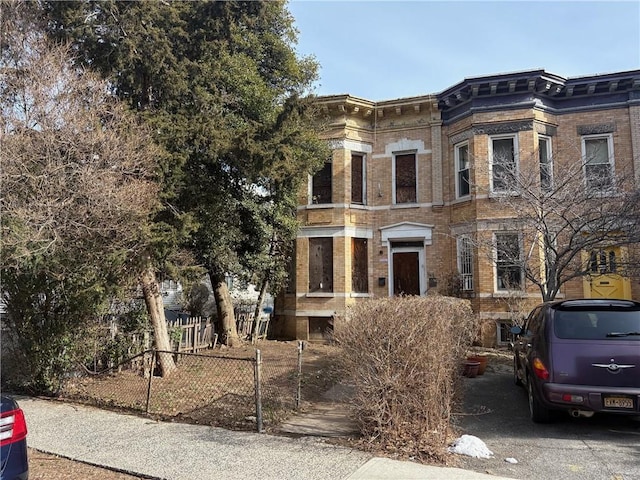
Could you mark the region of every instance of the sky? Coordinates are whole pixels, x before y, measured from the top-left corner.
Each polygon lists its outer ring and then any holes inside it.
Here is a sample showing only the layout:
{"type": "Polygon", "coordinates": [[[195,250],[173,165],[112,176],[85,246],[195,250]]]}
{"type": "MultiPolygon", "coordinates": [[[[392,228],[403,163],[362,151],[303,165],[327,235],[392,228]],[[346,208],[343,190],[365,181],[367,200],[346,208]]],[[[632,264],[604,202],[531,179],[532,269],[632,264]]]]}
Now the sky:
{"type": "Polygon", "coordinates": [[[372,101],[439,93],[467,78],[500,73],[542,69],[565,78],[640,69],[640,0],[626,1],[475,1],[289,0],[288,8],[294,18],[298,34],[297,52],[303,56],[313,55],[320,65],[320,78],[313,93],[320,95],[348,94],[372,101]]]}

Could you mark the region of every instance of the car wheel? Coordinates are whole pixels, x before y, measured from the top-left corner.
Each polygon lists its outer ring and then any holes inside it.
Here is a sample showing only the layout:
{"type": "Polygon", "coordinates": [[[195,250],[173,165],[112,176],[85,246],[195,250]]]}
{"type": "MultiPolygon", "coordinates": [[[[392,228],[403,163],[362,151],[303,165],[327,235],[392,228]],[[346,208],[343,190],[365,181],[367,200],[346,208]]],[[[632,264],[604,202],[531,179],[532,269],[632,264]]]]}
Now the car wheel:
{"type": "Polygon", "coordinates": [[[514,356],[513,365],[513,381],[516,386],[521,386],[524,384],[523,383],[519,376],[517,367],[517,363],[515,358],[514,356]]]}
{"type": "Polygon", "coordinates": [[[549,423],[551,420],[551,411],[547,408],[542,405],[534,389],[532,379],[528,376],[527,387],[528,397],[530,416],[531,420],[535,423],[549,423]]]}

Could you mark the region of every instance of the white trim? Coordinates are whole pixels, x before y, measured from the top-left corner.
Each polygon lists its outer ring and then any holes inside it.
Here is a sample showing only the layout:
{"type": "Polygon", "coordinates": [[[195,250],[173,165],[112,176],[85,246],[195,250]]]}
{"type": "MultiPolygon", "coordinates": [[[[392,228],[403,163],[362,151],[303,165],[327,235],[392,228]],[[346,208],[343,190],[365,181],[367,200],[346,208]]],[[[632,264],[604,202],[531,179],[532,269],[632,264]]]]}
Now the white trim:
{"type": "Polygon", "coordinates": [[[414,151],[416,154],[431,153],[431,150],[426,150],[424,144],[423,140],[412,140],[404,138],[394,142],[385,145],[385,152],[384,157],[391,157],[400,152],[409,152],[414,151]]]}
{"type": "Polygon", "coordinates": [[[316,292],[309,292],[305,294],[305,297],[310,298],[331,298],[335,297],[334,293],[332,292],[325,292],[320,291],[316,292]]]}
{"type": "MultiPolygon", "coordinates": [[[[549,190],[553,190],[554,180],[554,165],[552,153],[552,138],[546,135],[538,134],[538,154],[539,166],[541,169],[540,156],[540,142],[541,140],[545,142],[546,146],[547,163],[549,166],[550,186],[549,190]]],[[[542,178],[540,175],[541,187],[542,189],[542,178]]]]}
{"type": "Polygon", "coordinates": [[[499,295],[502,294],[512,295],[518,292],[524,292],[524,284],[525,280],[524,269],[522,265],[523,249],[523,240],[521,232],[509,230],[502,231],[493,231],[493,261],[494,293],[499,295]],[[519,252],[519,260],[520,264],[518,265],[520,270],[520,288],[516,290],[502,289],[498,289],[498,273],[497,275],[498,264],[497,235],[513,235],[517,236],[519,252]]]}
{"type": "Polygon", "coordinates": [[[306,298],[320,297],[343,298],[349,298],[349,293],[341,292],[303,292],[301,293],[289,294],[295,296],[297,300],[303,300],[306,298]]]}
{"type": "Polygon", "coordinates": [[[371,228],[367,227],[343,226],[306,226],[300,228],[298,232],[297,238],[328,237],[332,237],[336,238],[341,237],[351,237],[373,239],[373,232],[371,228]]]}
{"type": "Polygon", "coordinates": [[[466,234],[463,234],[456,237],[456,257],[458,272],[462,281],[462,290],[466,292],[475,291],[474,272],[474,254],[473,241],[470,235],[466,234]],[[468,259],[470,270],[469,272],[463,272],[463,262],[468,259]],[[469,258],[463,258],[464,249],[469,249],[468,253],[464,256],[469,258]]]}
{"type": "Polygon", "coordinates": [[[418,253],[418,264],[419,286],[420,296],[425,296],[427,292],[426,267],[426,258],[424,246],[422,247],[392,247],[390,241],[388,244],[389,259],[388,264],[388,276],[389,280],[388,285],[388,293],[390,297],[394,295],[393,257],[394,253],[418,253]]]}
{"type": "Polygon", "coordinates": [[[294,310],[296,311],[288,310],[297,317],[333,317],[338,313],[334,310],[294,310]]]}
{"type": "Polygon", "coordinates": [[[494,140],[513,139],[513,161],[515,164],[515,173],[518,174],[519,168],[519,157],[518,134],[500,134],[498,135],[490,135],[488,138],[488,148],[489,170],[490,191],[492,194],[503,195],[512,193],[512,192],[504,190],[495,191],[494,186],[493,167],[494,163],[493,152],[493,144],[494,140]]]}
{"type": "Polygon", "coordinates": [[[608,163],[610,171],[611,181],[611,185],[610,190],[615,190],[615,161],[614,156],[613,133],[608,133],[604,134],[581,135],[582,162],[585,186],[585,188],[591,188],[588,183],[587,174],[586,170],[588,161],[586,154],[586,140],[591,140],[606,139],[607,143],[608,163]]]}
{"type": "MultiPolygon", "coordinates": [[[[316,205],[325,207],[333,205],[332,203],[325,203],[315,204],[313,201],[313,179],[314,175],[308,174],[308,184],[307,205],[312,206],[316,205]]],[[[326,163],[331,163],[331,199],[333,202],[333,151],[331,155],[328,159],[326,159],[322,168],[323,168],[326,163]]],[[[319,171],[315,173],[319,173],[320,169],[319,171]]]]}
{"type": "Polygon", "coordinates": [[[367,154],[372,154],[373,148],[371,144],[350,139],[341,139],[339,140],[333,140],[329,142],[329,147],[333,150],[337,150],[342,149],[352,151],[363,152],[367,154]]]}
{"type": "Polygon", "coordinates": [[[398,241],[402,240],[409,241],[423,241],[425,245],[432,245],[432,233],[434,225],[422,224],[411,222],[402,222],[396,224],[380,227],[381,236],[381,240],[383,243],[387,243],[391,241],[398,241]]]}
{"type": "MultiPolygon", "coordinates": [[[[379,211],[407,208],[432,208],[435,203],[429,202],[427,203],[420,203],[389,205],[391,204],[379,205],[376,206],[372,205],[348,204],[340,203],[326,204],[298,205],[296,208],[297,211],[311,210],[316,209],[323,209],[340,208],[356,210],[379,211]]],[[[446,205],[452,204],[452,202],[447,202],[446,205]]],[[[469,202],[470,199],[464,200],[469,202]]],[[[475,198],[480,198],[480,195],[475,198]]],[[[439,203],[438,206],[442,206],[439,203]]]]}
{"type": "Polygon", "coordinates": [[[495,320],[496,330],[496,344],[499,345],[506,345],[510,343],[510,339],[504,340],[501,339],[501,324],[507,324],[513,326],[514,324],[513,320],[509,319],[497,319],[495,320]]]}
{"type": "Polygon", "coordinates": [[[464,199],[465,200],[470,198],[471,190],[471,179],[470,177],[471,173],[469,144],[468,140],[454,145],[454,168],[455,198],[459,201],[464,199]],[[462,195],[460,194],[459,173],[461,172],[460,167],[460,158],[459,151],[466,146],[467,152],[467,169],[469,177],[469,193],[462,195]]]}
{"type": "MultiPolygon", "coordinates": [[[[528,293],[524,291],[498,291],[500,292],[488,293],[478,293],[476,296],[479,298],[534,298],[541,299],[540,294],[536,293],[528,293]]],[[[557,294],[556,298],[560,298],[561,296],[557,294]]]]}
{"type": "Polygon", "coordinates": [[[402,222],[386,226],[380,228],[382,246],[387,248],[388,256],[388,295],[392,297],[394,293],[393,274],[393,254],[403,252],[414,252],[418,253],[418,263],[419,285],[420,294],[424,296],[427,292],[427,276],[425,246],[432,244],[432,237],[433,225],[421,224],[413,222],[402,222]],[[417,241],[422,242],[422,247],[392,247],[393,241],[417,241]]]}

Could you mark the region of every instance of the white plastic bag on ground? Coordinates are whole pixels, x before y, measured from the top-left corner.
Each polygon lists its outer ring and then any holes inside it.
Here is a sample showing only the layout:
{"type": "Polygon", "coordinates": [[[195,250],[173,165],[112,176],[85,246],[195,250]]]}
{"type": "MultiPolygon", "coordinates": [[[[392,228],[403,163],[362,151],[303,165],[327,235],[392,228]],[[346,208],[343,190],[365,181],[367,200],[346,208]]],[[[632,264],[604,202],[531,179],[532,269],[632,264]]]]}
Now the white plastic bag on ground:
{"type": "Polygon", "coordinates": [[[476,458],[483,458],[487,459],[493,457],[493,452],[489,450],[484,442],[477,437],[470,435],[462,435],[460,438],[456,439],[448,449],[449,452],[459,454],[470,456],[476,458]]]}

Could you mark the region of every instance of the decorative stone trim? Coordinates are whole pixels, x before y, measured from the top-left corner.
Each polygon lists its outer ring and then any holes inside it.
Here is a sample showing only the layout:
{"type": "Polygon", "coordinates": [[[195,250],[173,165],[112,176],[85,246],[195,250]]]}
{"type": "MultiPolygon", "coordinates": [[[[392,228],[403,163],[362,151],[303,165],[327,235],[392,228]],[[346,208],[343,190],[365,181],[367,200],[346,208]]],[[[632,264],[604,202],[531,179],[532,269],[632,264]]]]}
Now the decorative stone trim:
{"type": "Polygon", "coordinates": [[[431,153],[430,148],[429,150],[425,149],[424,142],[421,140],[411,140],[407,138],[402,138],[402,139],[385,145],[385,156],[392,157],[395,153],[402,152],[408,152],[413,151],[418,154],[431,153]]]}
{"type": "Polygon", "coordinates": [[[541,134],[547,136],[555,136],[557,133],[557,126],[539,123],[534,123],[534,128],[536,132],[536,133],[541,134]]]}
{"type": "Polygon", "coordinates": [[[329,141],[329,147],[333,150],[344,149],[357,152],[372,154],[372,145],[367,143],[349,139],[340,139],[338,140],[333,140],[329,141]]]}
{"type": "Polygon", "coordinates": [[[577,131],[578,135],[592,135],[597,134],[612,133],[616,131],[616,127],[615,123],[600,123],[602,124],[582,125],[577,125],[577,131]]]}
{"type": "Polygon", "coordinates": [[[521,131],[533,130],[533,120],[527,120],[525,121],[521,121],[505,123],[489,124],[481,125],[473,127],[473,134],[478,135],[482,134],[491,135],[514,133],[521,131]]]}
{"type": "Polygon", "coordinates": [[[474,134],[473,130],[469,129],[462,132],[461,132],[449,137],[449,144],[454,145],[467,140],[471,138],[474,134]]]}

